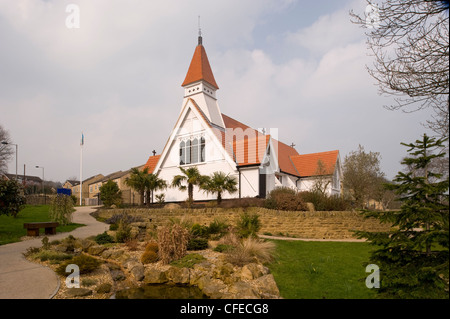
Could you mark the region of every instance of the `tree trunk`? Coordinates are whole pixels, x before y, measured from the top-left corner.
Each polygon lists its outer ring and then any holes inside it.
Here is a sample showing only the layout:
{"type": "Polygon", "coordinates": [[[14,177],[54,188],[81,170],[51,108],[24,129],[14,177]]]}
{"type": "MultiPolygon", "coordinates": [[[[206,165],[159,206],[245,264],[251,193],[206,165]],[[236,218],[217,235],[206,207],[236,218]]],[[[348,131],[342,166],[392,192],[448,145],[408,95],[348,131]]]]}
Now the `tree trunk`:
{"type": "Polygon", "coordinates": [[[188,184],[188,195],[189,205],[191,206],[193,203],[193,184],[188,184]]]}
{"type": "Polygon", "coordinates": [[[217,197],[217,204],[220,205],[222,200],[221,193],[222,192],[218,192],[217,197]]]}
{"type": "Polygon", "coordinates": [[[144,202],[144,198],[145,194],[144,191],[141,191],[140,194],[140,206],[143,206],[144,202]]]}
{"type": "Polygon", "coordinates": [[[146,206],[150,206],[150,190],[146,190],[146,206]]]}

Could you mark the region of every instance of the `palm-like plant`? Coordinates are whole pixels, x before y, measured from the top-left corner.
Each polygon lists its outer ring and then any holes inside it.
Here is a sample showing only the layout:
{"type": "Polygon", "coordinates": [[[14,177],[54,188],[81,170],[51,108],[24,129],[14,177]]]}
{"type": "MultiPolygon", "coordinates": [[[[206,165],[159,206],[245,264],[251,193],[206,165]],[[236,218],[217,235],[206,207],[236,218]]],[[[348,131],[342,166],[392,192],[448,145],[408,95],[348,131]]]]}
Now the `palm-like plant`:
{"type": "Polygon", "coordinates": [[[151,195],[151,201],[153,204],[153,195],[154,191],[166,189],[167,188],[167,184],[165,180],[161,179],[155,174],[151,173],[146,176],[146,200],[147,204],[151,203],[150,202],[150,193],[151,195]]]}
{"type": "Polygon", "coordinates": [[[139,193],[140,197],[140,205],[143,205],[145,192],[147,186],[147,182],[148,168],[144,168],[142,171],[137,168],[132,168],[130,177],[128,177],[125,181],[126,184],[137,191],[139,193]]]}
{"type": "Polygon", "coordinates": [[[235,178],[226,174],[222,172],[214,172],[211,176],[204,180],[200,187],[207,193],[217,194],[217,202],[220,206],[222,199],[222,193],[227,192],[231,194],[237,192],[237,182],[235,178]]]}
{"type": "Polygon", "coordinates": [[[202,185],[205,181],[205,176],[201,175],[197,167],[191,167],[186,169],[179,167],[183,175],[178,175],[174,176],[171,185],[172,187],[176,187],[183,191],[188,190],[188,197],[189,205],[193,204],[193,192],[194,186],[198,186],[202,185]],[[187,186],[182,184],[187,182],[187,186]]]}

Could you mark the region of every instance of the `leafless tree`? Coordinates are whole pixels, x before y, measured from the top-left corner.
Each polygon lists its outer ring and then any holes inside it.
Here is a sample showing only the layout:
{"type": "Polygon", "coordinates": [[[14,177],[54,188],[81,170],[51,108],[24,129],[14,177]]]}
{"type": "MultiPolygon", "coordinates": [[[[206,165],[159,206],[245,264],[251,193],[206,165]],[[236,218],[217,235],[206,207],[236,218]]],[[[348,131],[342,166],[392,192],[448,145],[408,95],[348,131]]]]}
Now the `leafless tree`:
{"type": "Polygon", "coordinates": [[[373,191],[377,186],[381,177],[384,177],[384,173],[380,170],[380,154],[377,152],[366,152],[363,146],[359,145],[358,150],[350,152],[344,159],[343,168],[343,179],[344,189],[348,192],[350,196],[354,198],[355,202],[358,207],[364,207],[370,199],[373,199],[373,191]]]}
{"type": "Polygon", "coordinates": [[[7,164],[10,159],[14,154],[14,151],[11,145],[7,144],[2,144],[2,142],[11,143],[9,132],[2,127],[2,125],[0,125],[0,173],[6,173],[7,171],[7,164]]]}
{"type": "Polygon", "coordinates": [[[388,109],[393,110],[401,109],[405,112],[411,112],[426,108],[432,109],[432,119],[423,124],[432,130],[440,137],[448,137],[449,131],[449,26],[448,1],[424,0],[384,0],[379,6],[371,0],[367,0],[368,8],[365,15],[361,16],[351,11],[352,22],[367,28],[368,48],[376,59],[372,68],[368,67],[369,74],[378,81],[380,94],[387,94],[396,96],[394,105],[384,106],[388,109]]]}
{"type": "Polygon", "coordinates": [[[318,192],[322,194],[325,194],[328,187],[331,183],[332,176],[331,178],[330,174],[330,170],[323,161],[319,159],[317,162],[317,168],[315,174],[315,179],[314,183],[312,187],[312,190],[318,192]]]}

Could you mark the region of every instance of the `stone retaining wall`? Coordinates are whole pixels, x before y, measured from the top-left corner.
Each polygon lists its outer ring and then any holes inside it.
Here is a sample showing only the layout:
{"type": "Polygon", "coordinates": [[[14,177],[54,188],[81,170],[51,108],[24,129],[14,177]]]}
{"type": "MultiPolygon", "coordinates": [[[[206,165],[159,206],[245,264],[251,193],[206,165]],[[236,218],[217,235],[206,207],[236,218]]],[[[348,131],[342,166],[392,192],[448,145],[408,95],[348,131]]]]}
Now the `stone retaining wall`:
{"type": "MultiPolygon", "coordinates": [[[[262,226],[259,234],[283,235],[300,238],[319,239],[348,239],[355,238],[353,234],[353,230],[375,231],[385,231],[389,229],[389,225],[382,224],[377,220],[372,218],[368,219],[363,218],[359,212],[350,211],[310,212],[306,212],[302,211],[294,212],[279,211],[262,208],[246,208],[247,213],[258,213],[262,226]]],[[[183,219],[190,222],[204,225],[208,225],[215,219],[224,220],[230,224],[235,225],[240,216],[244,211],[243,209],[232,209],[208,208],[191,210],[183,209],[124,209],[104,210],[100,212],[101,217],[108,217],[117,213],[126,212],[132,215],[139,215],[145,217],[151,218],[153,223],[158,226],[165,224],[171,219],[183,219]]]]}

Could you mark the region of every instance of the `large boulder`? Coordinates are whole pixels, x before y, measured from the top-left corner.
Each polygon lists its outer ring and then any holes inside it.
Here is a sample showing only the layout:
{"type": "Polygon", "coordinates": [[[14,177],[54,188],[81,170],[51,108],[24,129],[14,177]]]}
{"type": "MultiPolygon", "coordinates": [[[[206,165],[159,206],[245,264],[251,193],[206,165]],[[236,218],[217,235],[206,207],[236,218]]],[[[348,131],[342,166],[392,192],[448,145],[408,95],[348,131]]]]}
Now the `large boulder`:
{"type": "Polygon", "coordinates": [[[257,292],[249,283],[243,281],[239,281],[234,283],[229,287],[228,292],[225,297],[228,299],[259,299],[259,296],[257,292]]]}
{"type": "Polygon", "coordinates": [[[204,294],[212,299],[220,299],[223,297],[223,293],[227,287],[223,282],[217,279],[212,279],[204,282],[203,286],[202,291],[204,294]]]}
{"type": "Polygon", "coordinates": [[[253,286],[262,298],[269,299],[278,298],[280,297],[280,293],[274,278],[272,274],[267,274],[256,279],[251,282],[253,286]]]}
{"type": "Polygon", "coordinates": [[[167,270],[164,269],[148,268],[145,271],[144,278],[144,282],[149,284],[164,283],[168,282],[167,274],[167,270]]]}
{"type": "Polygon", "coordinates": [[[189,269],[185,267],[181,268],[175,266],[168,269],[167,274],[167,278],[171,281],[176,284],[188,284],[190,281],[190,273],[189,269]]]}

